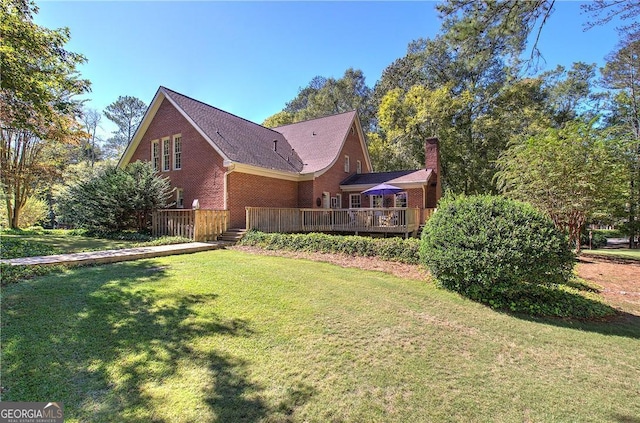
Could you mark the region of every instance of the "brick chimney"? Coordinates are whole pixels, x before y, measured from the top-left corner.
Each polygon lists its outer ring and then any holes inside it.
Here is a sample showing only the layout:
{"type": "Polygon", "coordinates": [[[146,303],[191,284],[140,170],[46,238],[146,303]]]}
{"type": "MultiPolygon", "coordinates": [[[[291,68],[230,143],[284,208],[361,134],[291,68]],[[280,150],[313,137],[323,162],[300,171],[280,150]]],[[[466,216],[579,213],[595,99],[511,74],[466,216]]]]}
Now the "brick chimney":
{"type": "Polygon", "coordinates": [[[426,191],[427,196],[425,204],[426,208],[435,208],[442,194],[442,190],[441,183],[442,175],[440,163],[439,146],[438,137],[427,138],[425,142],[425,167],[427,170],[431,169],[434,174],[429,181],[429,184],[426,191]]]}

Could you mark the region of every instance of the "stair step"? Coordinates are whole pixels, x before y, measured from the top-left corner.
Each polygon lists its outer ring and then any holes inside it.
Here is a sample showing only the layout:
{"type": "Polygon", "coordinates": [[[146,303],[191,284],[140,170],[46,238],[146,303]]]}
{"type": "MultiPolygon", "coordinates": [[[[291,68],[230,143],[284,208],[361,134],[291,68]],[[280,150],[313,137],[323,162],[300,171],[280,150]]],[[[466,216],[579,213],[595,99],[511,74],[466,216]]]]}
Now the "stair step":
{"type": "Polygon", "coordinates": [[[238,228],[231,228],[226,231],[218,237],[218,240],[232,243],[236,243],[241,240],[247,231],[246,229],[238,228]]]}

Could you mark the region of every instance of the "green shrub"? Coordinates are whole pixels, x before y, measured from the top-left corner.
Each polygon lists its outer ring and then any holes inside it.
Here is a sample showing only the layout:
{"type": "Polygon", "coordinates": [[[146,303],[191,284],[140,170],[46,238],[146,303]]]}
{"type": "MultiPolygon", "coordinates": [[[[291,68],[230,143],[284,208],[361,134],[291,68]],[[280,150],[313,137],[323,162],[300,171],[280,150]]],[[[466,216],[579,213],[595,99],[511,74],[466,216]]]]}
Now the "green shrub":
{"type": "Polygon", "coordinates": [[[0,285],[4,286],[37,276],[45,275],[50,273],[63,271],[66,266],[58,265],[33,265],[15,266],[4,263],[0,263],[0,285]]]}
{"type": "Polygon", "coordinates": [[[79,227],[95,231],[104,231],[111,232],[132,229],[145,230],[150,224],[151,212],[155,209],[167,207],[172,193],[168,179],[159,175],[152,169],[151,164],[138,161],[129,164],[123,169],[116,167],[109,167],[71,186],[58,197],[58,214],[63,222],[79,227]]]}
{"type": "Polygon", "coordinates": [[[358,236],[344,236],[323,234],[319,233],[297,234],[264,233],[257,231],[249,231],[241,241],[239,245],[250,246],[257,246],[264,249],[330,253],[335,253],[367,257],[377,256],[385,260],[402,262],[412,264],[418,264],[419,239],[385,238],[373,238],[358,236]]]}
{"type": "MultiPolygon", "coordinates": [[[[607,237],[602,233],[598,231],[592,231],[591,248],[595,249],[604,248],[607,244],[607,237]]],[[[581,233],[581,245],[589,247],[590,243],[588,230],[586,233],[581,233]]]]}
{"type": "Polygon", "coordinates": [[[176,236],[164,236],[146,241],[133,244],[132,247],[137,247],[156,246],[177,244],[194,242],[192,239],[176,236]]]}
{"type": "Polygon", "coordinates": [[[0,239],[0,258],[5,259],[40,256],[59,254],[61,251],[55,247],[40,243],[31,241],[27,241],[19,239],[4,237],[0,239]]]}
{"type": "Polygon", "coordinates": [[[421,259],[441,286],[494,307],[529,312],[528,308],[513,304],[512,299],[524,290],[529,291],[537,285],[550,287],[565,283],[571,278],[575,257],[569,249],[566,236],[554,227],[552,221],[529,205],[501,197],[489,196],[471,196],[443,200],[439,206],[438,212],[428,221],[423,232],[420,250],[421,259]]]}
{"type": "Polygon", "coordinates": [[[77,228],[66,231],[68,235],[108,239],[114,240],[146,242],[152,241],[155,239],[149,234],[131,230],[114,231],[95,229],[90,230],[82,228],[77,228]]]}

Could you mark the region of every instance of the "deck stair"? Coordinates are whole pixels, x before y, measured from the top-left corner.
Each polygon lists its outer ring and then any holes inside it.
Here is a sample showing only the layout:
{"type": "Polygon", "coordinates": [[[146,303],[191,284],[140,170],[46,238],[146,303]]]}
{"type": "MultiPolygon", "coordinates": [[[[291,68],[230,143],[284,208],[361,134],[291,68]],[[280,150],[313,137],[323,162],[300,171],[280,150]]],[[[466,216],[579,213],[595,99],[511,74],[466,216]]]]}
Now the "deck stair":
{"type": "Polygon", "coordinates": [[[238,242],[243,238],[247,231],[246,229],[238,228],[233,229],[229,229],[223,233],[218,237],[218,241],[223,241],[234,245],[238,242]]]}

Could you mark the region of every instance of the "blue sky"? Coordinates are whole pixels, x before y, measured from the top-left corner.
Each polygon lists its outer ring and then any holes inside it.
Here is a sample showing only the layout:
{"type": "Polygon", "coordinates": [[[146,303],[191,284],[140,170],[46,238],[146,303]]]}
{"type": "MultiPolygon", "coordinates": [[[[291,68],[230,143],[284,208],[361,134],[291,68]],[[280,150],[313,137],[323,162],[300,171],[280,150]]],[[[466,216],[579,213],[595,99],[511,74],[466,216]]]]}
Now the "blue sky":
{"type": "MultiPolygon", "coordinates": [[[[120,95],[133,95],[149,104],[158,87],[162,85],[258,123],[280,110],[316,75],[340,77],[348,67],[363,69],[369,86],[373,86],[388,65],[405,54],[408,43],[414,39],[434,37],[441,27],[433,2],[294,2],[180,2],[150,1],[144,2],[36,1],[40,10],[34,21],[50,28],[68,27],[72,33],[67,49],[86,55],[88,62],[80,67],[81,75],[92,82],[92,91],[88,96],[88,107],[102,110],[120,95]]],[[[558,64],[569,66],[576,61],[602,64],[604,58],[618,44],[614,25],[583,31],[583,23],[588,18],[581,14],[580,2],[557,2],[556,10],[541,35],[540,47],[546,60],[545,70],[552,69],[558,64]]],[[[115,128],[103,117],[103,136],[115,128]]]]}

